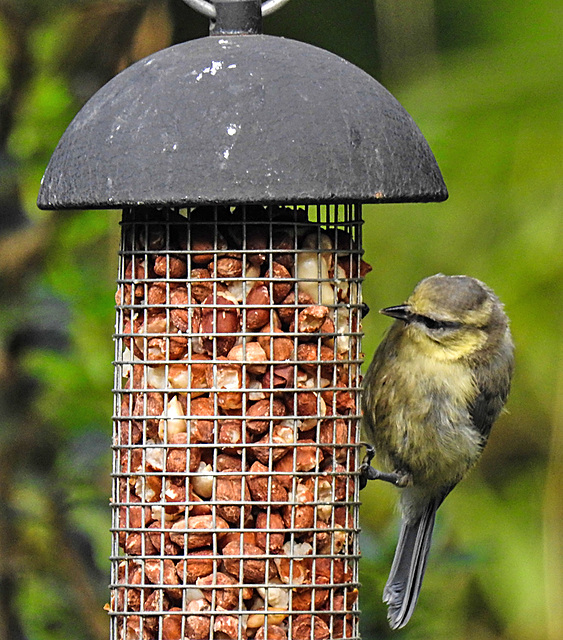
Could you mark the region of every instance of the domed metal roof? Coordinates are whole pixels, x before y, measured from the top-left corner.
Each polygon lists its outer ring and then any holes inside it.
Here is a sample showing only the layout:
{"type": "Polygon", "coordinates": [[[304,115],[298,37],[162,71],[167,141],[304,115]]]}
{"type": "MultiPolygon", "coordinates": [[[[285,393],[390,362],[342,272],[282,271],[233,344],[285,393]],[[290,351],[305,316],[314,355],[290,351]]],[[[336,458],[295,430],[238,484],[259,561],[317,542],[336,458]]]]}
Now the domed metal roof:
{"type": "Polygon", "coordinates": [[[38,199],[40,208],[118,208],[131,205],[185,206],[205,203],[230,204],[239,203],[380,202],[433,201],[445,200],[448,193],[434,157],[418,127],[397,100],[372,77],[338,56],[302,42],[265,35],[234,35],[207,36],[165,49],[134,64],[112,79],[89,100],[64,133],[46,169],[38,199]]]}

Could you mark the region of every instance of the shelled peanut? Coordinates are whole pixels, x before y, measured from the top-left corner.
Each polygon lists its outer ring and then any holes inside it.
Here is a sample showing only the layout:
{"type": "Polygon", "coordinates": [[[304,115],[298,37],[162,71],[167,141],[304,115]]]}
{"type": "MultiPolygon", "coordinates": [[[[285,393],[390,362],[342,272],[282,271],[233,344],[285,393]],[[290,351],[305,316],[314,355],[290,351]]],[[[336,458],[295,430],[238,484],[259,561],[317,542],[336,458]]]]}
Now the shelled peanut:
{"type": "Polygon", "coordinates": [[[121,639],[225,638],[294,639],[354,637],[356,622],[352,608],[356,597],[356,524],[353,505],[358,433],[356,398],[359,382],[360,280],[369,270],[349,233],[343,228],[309,222],[305,211],[279,209],[269,226],[263,208],[248,209],[244,220],[225,210],[214,224],[209,221],[216,212],[202,207],[190,213],[189,222],[173,213],[170,219],[125,227],[123,276],[117,289],[119,366],[121,374],[115,442],[116,460],[115,488],[116,534],[121,551],[111,609],[116,615],[121,639]]]}

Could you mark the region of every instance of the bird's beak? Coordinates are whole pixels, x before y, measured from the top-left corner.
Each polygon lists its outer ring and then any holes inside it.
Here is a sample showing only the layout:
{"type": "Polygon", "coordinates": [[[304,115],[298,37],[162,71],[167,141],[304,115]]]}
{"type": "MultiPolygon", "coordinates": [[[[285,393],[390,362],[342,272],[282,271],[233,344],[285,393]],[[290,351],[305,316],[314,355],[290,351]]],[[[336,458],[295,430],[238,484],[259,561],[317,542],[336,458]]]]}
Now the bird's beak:
{"type": "Polygon", "coordinates": [[[410,308],[406,303],[401,305],[393,306],[385,308],[380,310],[380,313],[406,322],[410,321],[411,313],[410,308]]]}

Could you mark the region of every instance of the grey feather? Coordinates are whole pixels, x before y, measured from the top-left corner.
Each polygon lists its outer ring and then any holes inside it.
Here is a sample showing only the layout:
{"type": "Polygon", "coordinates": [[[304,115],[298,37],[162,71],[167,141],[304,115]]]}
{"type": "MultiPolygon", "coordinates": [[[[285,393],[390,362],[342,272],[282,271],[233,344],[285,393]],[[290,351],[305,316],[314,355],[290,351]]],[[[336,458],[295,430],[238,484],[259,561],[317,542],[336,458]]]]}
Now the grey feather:
{"type": "Polygon", "coordinates": [[[388,605],[388,618],[391,629],[398,629],[404,627],[410,619],[414,611],[420,591],[426,567],[437,510],[450,490],[448,490],[444,495],[431,501],[419,518],[411,522],[403,519],[399,538],[391,570],[383,594],[383,602],[388,605]]]}

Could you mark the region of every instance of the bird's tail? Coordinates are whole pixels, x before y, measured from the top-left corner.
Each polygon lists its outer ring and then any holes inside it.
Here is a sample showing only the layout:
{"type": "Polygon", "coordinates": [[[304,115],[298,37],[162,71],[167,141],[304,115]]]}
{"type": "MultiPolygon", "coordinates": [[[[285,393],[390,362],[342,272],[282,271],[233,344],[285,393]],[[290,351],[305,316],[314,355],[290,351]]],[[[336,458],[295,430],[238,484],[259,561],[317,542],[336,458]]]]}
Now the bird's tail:
{"type": "Polygon", "coordinates": [[[421,587],[429,553],[436,512],[445,497],[443,495],[432,500],[428,505],[420,517],[412,521],[403,520],[395,554],[389,577],[384,589],[383,600],[388,606],[388,618],[391,629],[398,629],[404,627],[410,619],[415,608],[421,587]]]}

